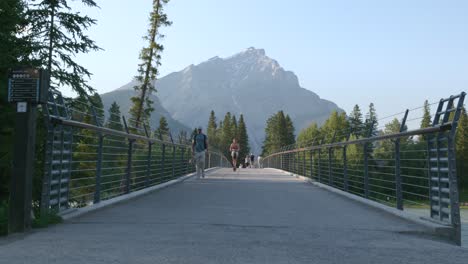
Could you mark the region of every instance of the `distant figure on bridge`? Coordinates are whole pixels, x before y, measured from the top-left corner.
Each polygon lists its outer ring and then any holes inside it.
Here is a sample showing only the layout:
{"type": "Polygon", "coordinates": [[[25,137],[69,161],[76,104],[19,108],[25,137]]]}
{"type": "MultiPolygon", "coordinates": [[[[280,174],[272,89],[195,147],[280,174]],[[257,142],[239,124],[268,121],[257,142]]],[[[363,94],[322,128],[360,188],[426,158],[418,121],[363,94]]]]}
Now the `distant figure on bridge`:
{"type": "Polygon", "coordinates": [[[255,157],[251,152],[250,157],[250,168],[254,167],[255,169],[255,163],[254,165],[255,159],[255,157]]]}
{"type": "Polygon", "coordinates": [[[202,133],[202,127],[198,127],[198,134],[195,135],[192,141],[192,150],[193,158],[195,162],[197,175],[197,178],[204,178],[205,176],[205,171],[204,173],[205,165],[205,154],[208,149],[207,136],[202,133]]]}
{"type": "Polygon", "coordinates": [[[232,144],[230,146],[229,150],[231,154],[232,159],[233,171],[236,171],[237,167],[237,161],[239,154],[240,147],[235,138],[234,137],[232,144]]]}

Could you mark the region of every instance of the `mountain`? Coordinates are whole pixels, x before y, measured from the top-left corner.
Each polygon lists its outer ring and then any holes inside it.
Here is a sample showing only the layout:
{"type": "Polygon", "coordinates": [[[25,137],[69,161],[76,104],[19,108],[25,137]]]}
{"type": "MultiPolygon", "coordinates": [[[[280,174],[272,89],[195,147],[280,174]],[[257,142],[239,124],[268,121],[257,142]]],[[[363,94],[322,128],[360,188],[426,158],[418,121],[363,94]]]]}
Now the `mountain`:
{"type": "MultiPolygon", "coordinates": [[[[322,99],[311,91],[300,87],[297,76],[292,72],[284,70],[278,62],[268,57],[263,49],[250,48],[244,51],[227,58],[214,57],[197,65],[191,65],[181,71],[172,73],[156,81],[157,96],[173,118],[191,127],[202,126],[206,127],[210,111],[214,110],[219,121],[228,111],[238,116],[244,114],[248,130],[251,147],[255,153],[260,153],[264,137],[264,131],[266,120],[280,109],[291,116],[297,132],[314,122],[320,123],[324,122],[333,110],[342,111],[337,105],[332,102],[322,99]]],[[[131,90],[135,83],[132,82],[108,94],[117,93],[131,90]]],[[[128,96],[120,99],[127,100],[128,96]]]]}
{"type": "MultiPolygon", "coordinates": [[[[154,102],[153,106],[155,110],[152,114],[150,120],[150,124],[152,131],[159,127],[159,119],[163,116],[167,119],[169,127],[173,135],[173,138],[176,139],[179,131],[186,131],[190,133],[191,129],[180,122],[173,119],[171,115],[162,105],[158,97],[153,95],[152,99],[154,102]]],[[[121,113],[127,117],[132,104],[130,98],[135,94],[133,89],[118,89],[111,92],[102,94],[101,97],[104,105],[104,109],[108,110],[114,101],[118,103],[120,107],[121,113]]],[[[106,115],[108,114],[106,111],[106,115]]]]}

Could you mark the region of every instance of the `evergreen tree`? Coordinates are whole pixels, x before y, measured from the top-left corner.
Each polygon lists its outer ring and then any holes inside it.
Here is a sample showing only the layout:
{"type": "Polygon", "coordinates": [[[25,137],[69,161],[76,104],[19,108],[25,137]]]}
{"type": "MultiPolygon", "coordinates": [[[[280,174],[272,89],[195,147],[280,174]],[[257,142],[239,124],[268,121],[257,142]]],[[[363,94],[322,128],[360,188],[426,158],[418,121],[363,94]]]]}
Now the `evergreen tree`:
{"type": "Polygon", "coordinates": [[[363,126],[363,122],[362,118],[363,118],[361,111],[358,105],[355,105],[354,108],[349,117],[350,128],[353,135],[355,135],[358,139],[361,135],[362,137],[363,126]]]}
{"type": "Polygon", "coordinates": [[[217,149],[219,148],[219,144],[217,127],[216,120],[215,112],[212,110],[210,114],[210,115],[207,127],[207,136],[211,146],[217,149]]]}
{"type": "Polygon", "coordinates": [[[367,136],[372,136],[370,137],[377,135],[378,131],[377,132],[378,124],[378,120],[376,111],[375,107],[373,103],[372,102],[369,106],[369,112],[366,114],[366,118],[364,136],[369,137],[367,136]]]}
{"type": "Polygon", "coordinates": [[[135,77],[138,83],[134,88],[139,95],[131,98],[133,105],[130,111],[134,125],[137,129],[140,127],[142,120],[149,120],[150,114],[154,111],[153,102],[149,96],[157,90],[154,85],[154,81],[159,73],[158,68],[160,65],[161,53],[163,50],[163,45],[156,43],[156,40],[162,39],[163,35],[159,32],[160,26],[169,26],[171,23],[164,12],[164,5],[170,1],[168,0],[153,0],[153,10],[150,15],[150,27],[148,31],[148,35],[143,38],[147,41],[149,41],[149,45],[141,50],[140,57],[141,63],[139,64],[138,71],[138,76],[135,77]]]}
{"type": "Polygon", "coordinates": [[[109,117],[106,123],[106,127],[114,130],[123,131],[123,125],[121,119],[121,115],[120,106],[114,101],[109,109],[109,117]]]}
{"type": "Polygon", "coordinates": [[[289,116],[285,116],[283,111],[279,111],[278,113],[270,117],[267,121],[265,129],[265,138],[263,146],[262,155],[263,156],[276,152],[284,146],[293,144],[295,143],[294,132],[294,127],[292,122],[289,116]]]}
{"type": "Polygon", "coordinates": [[[237,132],[238,131],[237,137],[240,148],[239,157],[243,158],[244,157],[250,153],[250,149],[248,135],[246,126],[243,115],[241,114],[239,119],[237,132]]]}
{"type": "Polygon", "coordinates": [[[428,100],[426,100],[424,104],[423,111],[423,118],[421,122],[421,128],[424,128],[431,127],[432,123],[431,119],[432,119],[430,112],[430,106],[428,100]]]}
{"type": "Polygon", "coordinates": [[[238,125],[237,120],[235,115],[233,115],[232,118],[231,122],[233,138],[237,138],[238,132],[237,134],[238,125]]]}
{"type": "Polygon", "coordinates": [[[227,157],[231,156],[230,155],[229,150],[230,143],[231,144],[234,137],[233,130],[232,117],[230,112],[227,112],[224,118],[222,129],[222,131],[221,150],[225,155],[227,157]]]}
{"type": "Polygon", "coordinates": [[[160,140],[162,140],[164,135],[168,135],[170,131],[167,120],[164,116],[161,116],[160,120],[159,121],[159,126],[156,130],[155,133],[157,137],[159,137],[160,140]]]}
{"type": "Polygon", "coordinates": [[[286,132],[285,141],[285,145],[290,145],[295,143],[295,134],[294,136],[295,129],[292,121],[289,115],[287,115],[285,116],[286,132]]]}
{"type": "MultiPolygon", "coordinates": [[[[84,67],[78,64],[74,59],[78,54],[99,50],[99,47],[83,32],[96,23],[96,20],[87,16],[83,16],[80,12],[73,12],[67,0],[43,0],[37,2],[31,2],[27,12],[28,24],[26,28],[31,37],[32,49],[32,57],[36,63],[51,71],[51,86],[55,88],[62,86],[69,86],[81,96],[85,96],[90,92],[95,90],[88,84],[86,80],[92,74],[84,67]]],[[[92,0],[80,0],[83,4],[89,7],[97,7],[96,3],[92,0]]]]}
{"type": "Polygon", "coordinates": [[[7,102],[7,79],[9,69],[24,63],[31,64],[25,60],[29,54],[28,47],[26,40],[19,37],[19,30],[25,22],[24,9],[24,5],[22,1],[18,0],[1,0],[0,3],[0,90],[0,120],[1,122],[0,131],[0,203],[8,198],[8,188],[10,180],[13,144],[14,110],[11,104],[7,102]]]}

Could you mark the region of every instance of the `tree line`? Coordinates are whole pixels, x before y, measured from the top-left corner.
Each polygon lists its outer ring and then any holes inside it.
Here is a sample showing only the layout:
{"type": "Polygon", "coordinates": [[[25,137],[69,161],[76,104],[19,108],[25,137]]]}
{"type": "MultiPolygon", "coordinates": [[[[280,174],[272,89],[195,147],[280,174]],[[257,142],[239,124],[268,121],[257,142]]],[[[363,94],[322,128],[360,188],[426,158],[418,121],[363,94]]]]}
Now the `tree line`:
{"type": "MultiPolygon", "coordinates": [[[[13,68],[25,66],[44,69],[49,71],[51,88],[59,90],[64,87],[69,87],[77,94],[77,98],[67,100],[67,104],[80,108],[73,100],[90,101],[97,110],[97,115],[103,117],[102,103],[94,88],[87,83],[92,73],[84,66],[78,63],[75,59],[77,55],[102,49],[85,33],[89,28],[96,24],[96,20],[72,8],[69,0],[1,0],[0,5],[0,119],[2,123],[0,129],[0,184],[0,234],[2,230],[2,208],[6,206],[5,202],[8,198],[8,188],[10,180],[12,151],[14,116],[13,106],[7,102],[7,85],[8,71],[13,68]]],[[[150,23],[147,37],[148,45],[142,49],[136,79],[140,82],[135,89],[138,95],[131,99],[133,103],[131,110],[131,125],[138,128],[148,119],[153,110],[152,102],[148,99],[151,93],[156,91],[153,84],[158,74],[163,46],[160,41],[164,36],[159,32],[160,28],[171,24],[164,12],[164,7],[170,0],[154,0],[150,17],[150,23]]],[[[36,155],[37,164],[35,169],[33,199],[39,201],[42,182],[46,130],[44,126],[43,115],[38,115],[38,121],[36,155]]],[[[91,8],[98,7],[95,0],[78,0],[82,5],[91,8]]],[[[118,116],[119,109],[117,105],[113,104],[110,110],[116,114],[110,115],[109,121],[118,116]]],[[[86,146],[86,141],[78,142],[79,146],[86,146]]],[[[120,125],[114,119],[116,128],[121,129],[120,125]]],[[[166,128],[162,125],[160,131],[165,132],[166,128]]]]}
{"type": "Polygon", "coordinates": [[[231,155],[229,148],[233,140],[235,138],[240,146],[239,157],[241,161],[248,155],[250,154],[249,138],[248,137],[247,129],[243,114],[240,114],[238,121],[236,115],[232,114],[229,112],[226,113],[223,119],[218,122],[214,111],[212,110],[209,117],[206,131],[209,143],[210,146],[220,151],[227,157],[230,159],[231,155]]]}
{"type": "MultiPolygon", "coordinates": [[[[293,127],[292,123],[288,125],[287,116],[283,118],[284,113],[280,112],[268,119],[265,131],[266,137],[263,149],[266,155],[273,153],[288,145],[297,143],[295,147],[315,145],[352,140],[379,135],[390,134],[408,130],[408,126],[401,127],[401,121],[396,118],[385,124],[382,129],[378,129],[379,122],[374,104],[370,104],[367,112],[364,116],[359,105],[355,105],[352,112],[348,115],[344,112],[333,111],[328,118],[320,127],[316,122],[299,132],[296,143],[292,136],[287,137],[288,127],[293,127]]],[[[415,186],[426,186],[428,182],[427,173],[424,169],[427,165],[427,145],[428,136],[423,135],[412,137],[400,138],[402,167],[403,182],[406,192],[406,199],[420,200],[427,194],[415,186]]],[[[370,164],[371,183],[383,186],[376,191],[383,194],[379,199],[387,199],[386,195],[392,195],[388,190],[395,188],[388,182],[390,175],[394,174],[394,140],[383,140],[366,146],[370,164]]],[[[468,196],[468,116],[464,107],[459,122],[455,142],[456,148],[458,181],[461,193],[461,200],[467,202],[468,196]]],[[[350,172],[350,181],[362,182],[361,175],[363,171],[364,149],[357,145],[350,145],[347,150],[348,164],[350,170],[355,170],[355,176],[350,172]]],[[[423,107],[423,112],[419,128],[426,128],[432,126],[432,120],[430,104],[426,100],[423,107]]],[[[335,152],[333,158],[338,165],[342,160],[342,153],[335,152]]],[[[319,162],[325,162],[325,168],[327,163],[316,157],[319,162]]],[[[351,186],[351,191],[359,191],[351,186]]]]}

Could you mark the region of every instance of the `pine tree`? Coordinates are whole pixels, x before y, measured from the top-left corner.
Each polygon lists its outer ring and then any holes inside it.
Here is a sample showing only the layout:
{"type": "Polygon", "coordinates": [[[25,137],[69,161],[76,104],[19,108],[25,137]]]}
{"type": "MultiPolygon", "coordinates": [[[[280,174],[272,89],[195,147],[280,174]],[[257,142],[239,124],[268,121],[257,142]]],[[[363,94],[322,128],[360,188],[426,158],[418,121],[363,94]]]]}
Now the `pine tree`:
{"type": "Polygon", "coordinates": [[[231,124],[232,134],[233,134],[233,138],[237,138],[237,132],[238,126],[237,119],[235,115],[232,116],[231,124]]]}
{"type": "Polygon", "coordinates": [[[237,137],[239,145],[240,145],[240,150],[239,157],[243,158],[243,157],[247,156],[250,152],[250,149],[248,135],[246,126],[243,115],[241,113],[238,124],[238,130],[237,128],[238,133],[237,137]]]}
{"type": "Polygon", "coordinates": [[[285,145],[287,145],[294,144],[295,142],[295,134],[294,136],[295,129],[292,121],[289,115],[286,115],[285,119],[286,129],[285,145]]]}
{"type": "Polygon", "coordinates": [[[270,117],[267,121],[265,129],[265,138],[264,143],[262,149],[262,157],[275,152],[285,146],[290,145],[295,143],[294,132],[294,127],[292,121],[288,115],[285,116],[283,111],[279,111],[278,113],[270,117]]]}
{"type": "Polygon", "coordinates": [[[431,126],[431,120],[432,118],[430,112],[430,106],[428,100],[426,100],[424,104],[423,111],[423,118],[421,122],[421,128],[426,128],[431,126]]]}
{"type": "Polygon", "coordinates": [[[370,137],[377,135],[378,131],[377,132],[378,124],[378,120],[376,111],[375,107],[373,103],[372,102],[369,106],[369,112],[366,114],[366,118],[364,136],[369,137],[367,136],[372,136],[370,137]]]}
{"type": "Polygon", "coordinates": [[[11,162],[13,146],[14,110],[11,104],[7,102],[7,78],[9,69],[17,66],[22,63],[26,64],[30,64],[27,60],[29,53],[27,40],[19,37],[20,33],[19,30],[25,22],[24,9],[25,8],[23,2],[18,0],[1,0],[0,3],[0,120],[1,122],[0,131],[0,203],[8,198],[8,185],[10,181],[11,167],[11,162]]]}
{"type": "Polygon", "coordinates": [[[109,109],[109,117],[107,121],[105,126],[108,128],[115,130],[122,131],[123,129],[123,125],[121,119],[121,115],[120,106],[114,101],[109,109]]]}
{"type": "Polygon", "coordinates": [[[159,121],[159,126],[156,130],[155,133],[157,137],[161,140],[163,140],[164,135],[168,135],[170,131],[167,120],[164,116],[161,116],[160,120],[159,121]]]}
{"type": "Polygon", "coordinates": [[[218,133],[217,128],[215,112],[212,110],[210,114],[210,115],[207,127],[207,135],[210,145],[214,148],[218,149],[219,147],[218,133]]]}
{"type": "Polygon", "coordinates": [[[140,127],[142,120],[148,120],[151,114],[154,110],[153,103],[149,96],[157,90],[154,85],[154,81],[159,73],[158,68],[161,64],[160,60],[163,47],[160,43],[156,43],[156,40],[162,39],[163,35],[159,32],[160,26],[169,26],[171,23],[164,12],[164,5],[170,1],[168,0],[153,0],[153,10],[150,15],[150,27],[148,31],[148,35],[143,38],[149,42],[148,47],[143,48],[140,54],[140,58],[141,62],[138,68],[138,76],[135,77],[138,83],[134,88],[139,95],[131,98],[133,105],[130,111],[132,118],[133,125],[137,128],[140,127]]]}
{"type": "MultiPolygon", "coordinates": [[[[51,86],[55,88],[62,86],[69,86],[81,96],[84,96],[95,91],[87,82],[86,79],[90,77],[91,73],[84,67],[78,64],[74,59],[79,53],[86,53],[101,49],[83,32],[96,23],[96,20],[87,16],[83,16],[80,12],[73,12],[67,0],[42,0],[37,3],[31,2],[27,12],[28,22],[27,29],[30,36],[32,36],[32,56],[35,62],[50,70],[51,74],[51,86]]],[[[91,0],[80,0],[84,5],[90,7],[97,7],[96,1],[91,0]]]]}
{"type": "Polygon", "coordinates": [[[229,152],[229,147],[232,142],[234,136],[233,133],[232,117],[230,112],[227,112],[224,118],[222,129],[222,135],[221,146],[220,146],[222,151],[225,155],[225,156],[229,157],[230,153],[229,152]]]}
{"type": "Polygon", "coordinates": [[[359,105],[355,105],[354,108],[349,117],[349,121],[352,134],[356,136],[358,139],[363,133],[362,134],[363,129],[363,122],[362,117],[363,119],[362,113],[360,109],[359,105]]]}

